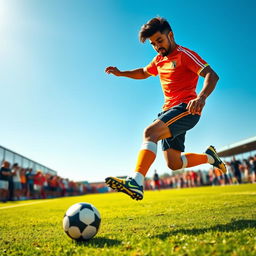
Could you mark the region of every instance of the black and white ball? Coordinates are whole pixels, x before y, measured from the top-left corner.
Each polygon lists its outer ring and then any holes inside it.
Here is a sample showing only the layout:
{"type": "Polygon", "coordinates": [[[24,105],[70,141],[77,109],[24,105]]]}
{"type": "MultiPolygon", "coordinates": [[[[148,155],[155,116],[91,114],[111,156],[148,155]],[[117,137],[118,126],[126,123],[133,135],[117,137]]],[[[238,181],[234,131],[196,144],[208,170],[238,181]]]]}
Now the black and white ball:
{"type": "Polygon", "coordinates": [[[101,219],[99,211],[91,204],[87,203],[78,203],[73,205],[66,211],[66,212],[63,219],[63,228],[67,235],[71,238],[79,241],[88,240],[95,236],[99,230],[101,219]]]}

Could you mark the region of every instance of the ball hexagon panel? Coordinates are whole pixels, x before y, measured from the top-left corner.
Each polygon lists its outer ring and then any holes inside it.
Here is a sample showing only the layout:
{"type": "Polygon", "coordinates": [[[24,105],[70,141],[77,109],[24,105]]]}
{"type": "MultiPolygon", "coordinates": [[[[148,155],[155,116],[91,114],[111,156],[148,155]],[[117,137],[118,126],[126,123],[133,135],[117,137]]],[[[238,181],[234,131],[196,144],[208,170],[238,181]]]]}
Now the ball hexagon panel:
{"type": "Polygon", "coordinates": [[[86,208],[84,209],[82,209],[79,213],[79,217],[80,221],[86,224],[87,225],[89,225],[95,221],[95,214],[93,210],[86,208]]]}
{"type": "Polygon", "coordinates": [[[92,226],[88,225],[90,226],[85,227],[87,228],[82,232],[82,235],[83,239],[87,240],[91,238],[96,235],[97,231],[96,227],[92,226]]]}
{"type": "Polygon", "coordinates": [[[71,216],[74,215],[79,212],[82,206],[80,203],[78,203],[73,205],[67,210],[66,214],[67,216],[71,216]]]}
{"type": "Polygon", "coordinates": [[[67,231],[70,225],[69,223],[69,219],[68,216],[65,216],[63,219],[63,228],[65,232],[67,231]]]}
{"type": "Polygon", "coordinates": [[[78,227],[80,230],[82,234],[83,231],[87,226],[84,222],[80,221],[80,212],[76,213],[76,214],[72,216],[68,216],[69,220],[69,227],[73,227],[71,226],[78,227]]]}
{"type": "Polygon", "coordinates": [[[74,239],[79,239],[81,237],[81,233],[79,228],[74,226],[71,226],[68,230],[67,232],[70,237],[74,239]]]}

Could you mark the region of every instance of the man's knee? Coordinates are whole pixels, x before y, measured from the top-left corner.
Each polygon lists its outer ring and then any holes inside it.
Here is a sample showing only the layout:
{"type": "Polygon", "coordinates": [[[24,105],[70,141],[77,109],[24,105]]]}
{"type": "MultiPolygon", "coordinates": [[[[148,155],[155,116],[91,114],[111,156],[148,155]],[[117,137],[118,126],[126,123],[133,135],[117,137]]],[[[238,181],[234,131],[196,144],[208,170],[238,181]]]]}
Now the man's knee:
{"type": "Polygon", "coordinates": [[[157,135],[153,126],[148,126],[150,127],[145,128],[144,133],[144,135],[143,133],[145,139],[149,139],[154,140],[157,138],[157,135]]]}
{"type": "Polygon", "coordinates": [[[182,164],[181,163],[173,162],[168,162],[167,164],[168,168],[169,168],[174,171],[177,170],[181,169],[182,168],[182,164]]]}

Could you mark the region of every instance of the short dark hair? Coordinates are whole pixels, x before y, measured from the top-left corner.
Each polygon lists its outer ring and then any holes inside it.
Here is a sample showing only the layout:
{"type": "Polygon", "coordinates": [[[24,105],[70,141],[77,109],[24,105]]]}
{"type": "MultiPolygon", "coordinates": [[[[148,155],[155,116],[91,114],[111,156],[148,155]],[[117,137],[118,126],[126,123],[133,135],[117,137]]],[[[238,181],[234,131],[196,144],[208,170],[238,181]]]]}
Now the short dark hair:
{"type": "Polygon", "coordinates": [[[142,26],[141,29],[139,33],[139,38],[142,43],[144,43],[148,38],[154,34],[159,31],[161,34],[166,33],[166,34],[173,30],[171,28],[171,27],[167,20],[161,17],[157,17],[152,19],[142,26]]]}

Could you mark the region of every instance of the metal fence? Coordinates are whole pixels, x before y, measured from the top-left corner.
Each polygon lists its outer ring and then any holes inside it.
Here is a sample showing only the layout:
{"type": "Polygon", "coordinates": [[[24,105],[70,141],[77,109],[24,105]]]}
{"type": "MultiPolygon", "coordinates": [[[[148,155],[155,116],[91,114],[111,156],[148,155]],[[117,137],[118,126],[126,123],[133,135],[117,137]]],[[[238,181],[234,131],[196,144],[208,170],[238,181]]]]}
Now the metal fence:
{"type": "Polygon", "coordinates": [[[23,168],[31,168],[36,171],[40,170],[41,171],[44,173],[49,173],[53,175],[57,175],[57,172],[43,165],[28,158],[21,155],[6,148],[2,146],[0,146],[0,158],[1,164],[3,161],[7,161],[10,162],[11,165],[15,163],[18,163],[19,166],[23,168]]]}

